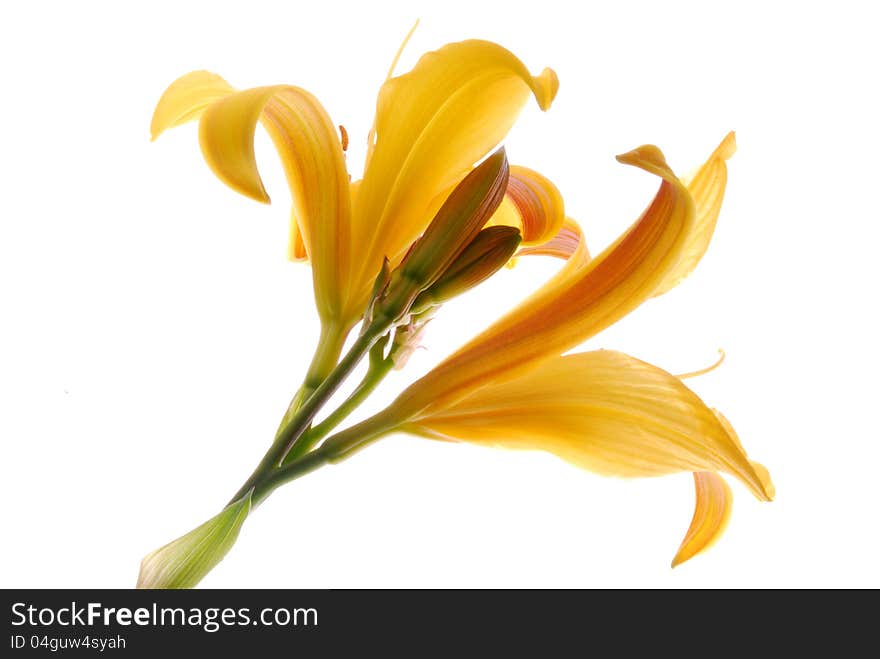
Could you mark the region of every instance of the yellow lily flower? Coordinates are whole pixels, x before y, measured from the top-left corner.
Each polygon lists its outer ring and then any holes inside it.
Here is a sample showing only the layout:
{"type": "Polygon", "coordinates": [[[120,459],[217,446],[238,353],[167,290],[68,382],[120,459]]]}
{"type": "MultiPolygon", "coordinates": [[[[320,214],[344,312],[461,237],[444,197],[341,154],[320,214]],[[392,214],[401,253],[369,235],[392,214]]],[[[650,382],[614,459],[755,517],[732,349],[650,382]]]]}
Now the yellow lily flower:
{"type": "Polygon", "coordinates": [[[697,501],[693,522],[673,564],[681,563],[711,544],[725,527],[733,497],[717,471],[737,477],[758,499],[771,500],[774,494],[767,470],[748,458],[730,424],[682,383],[679,377],[620,353],[605,350],[560,356],[632,311],[646,300],[670,289],[694,268],[708,246],[720,209],[727,178],[726,161],[736,148],[731,132],[686,186],[677,178],[656,146],[644,146],[617,158],[662,178],[657,196],[634,225],[599,256],[590,261],[576,224],[569,220],[557,237],[557,252],[565,257],[577,243],[578,247],[561,271],[541,289],[402,393],[368,428],[392,428],[434,438],[464,441],[490,446],[547,451],[598,474],[632,477],[694,471],[697,501]]]}
{"type": "MultiPolygon", "coordinates": [[[[400,262],[410,245],[421,235],[450,190],[504,138],[531,94],[543,111],[549,108],[558,88],[557,76],[550,68],[535,77],[510,51],[488,41],[470,40],[447,45],[423,56],[409,73],[387,79],[379,93],[375,119],[362,180],[350,183],[342,141],[329,115],[316,98],[303,89],[286,84],[236,91],[218,75],[204,71],[188,73],[170,85],[157,105],[150,128],[154,139],[169,127],[200,119],[199,139],[206,162],[222,181],[242,194],[261,202],[270,201],[256,166],[253,141],[257,122],[262,123],[280,155],[293,200],[289,252],[292,259],[308,258],[313,266],[315,297],[324,330],[321,348],[329,358],[320,360],[332,368],[346,335],[362,316],[376,276],[387,256],[392,268],[400,262]]],[[[514,168],[512,198],[499,211],[505,222],[523,228],[524,244],[541,244],[559,232],[564,217],[559,196],[550,183],[531,170],[514,168]]],[[[314,373],[318,380],[327,373],[314,373]]]]}
{"type": "Polygon", "coordinates": [[[530,168],[508,165],[503,149],[481,162],[504,138],[531,95],[547,111],[559,84],[551,68],[534,77],[512,53],[492,42],[472,40],[447,45],[423,56],[409,73],[387,79],[380,90],[362,178],[352,182],[346,164],[347,133],[308,91],[291,85],[273,85],[237,91],[217,74],[195,70],[172,83],[158,102],[150,128],[154,139],[168,128],[198,119],[201,149],[208,166],[230,188],[260,202],[269,202],[253,153],[256,125],[263,124],[279,154],[292,198],[288,257],[311,262],[322,336],[314,361],[266,456],[222,514],[144,559],[141,586],[192,586],[226,554],[248,512],[280,484],[346,455],[394,429],[428,437],[515,449],[544,450],[598,474],[634,477],[693,471],[696,496],[695,515],[672,565],[688,560],[717,539],[731,516],[732,494],[721,473],[737,477],[757,498],[770,501],[775,493],[766,468],[749,459],[730,423],[681,382],[683,378],[620,353],[602,350],[562,356],[650,299],[669,291],[693,270],[708,247],[721,207],[727,179],[726,161],[735,151],[734,135],[728,135],[688,183],[678,179],[657,147],[646,145],[617,158],[662,179],[656,197],[632,227],[598,257],[591,258],[578,223],[566,216],[562,195],[550,181],[530,168]],[[324,440],[328,431],[308,424],[358,360],[369,354],[372,368],[353,396],[328,418],[331,429],[393,364],[401,365],[440,303],[483,280],[515,255],[550,254],[567,262],[550,282],[406,390],[384,412],[324,440]],[[350,331],[361,320],[380,319],[340,362],[341,347],[350,331]],[[424,288],[417,289],[415,272],[425,274],[424,288]]]}

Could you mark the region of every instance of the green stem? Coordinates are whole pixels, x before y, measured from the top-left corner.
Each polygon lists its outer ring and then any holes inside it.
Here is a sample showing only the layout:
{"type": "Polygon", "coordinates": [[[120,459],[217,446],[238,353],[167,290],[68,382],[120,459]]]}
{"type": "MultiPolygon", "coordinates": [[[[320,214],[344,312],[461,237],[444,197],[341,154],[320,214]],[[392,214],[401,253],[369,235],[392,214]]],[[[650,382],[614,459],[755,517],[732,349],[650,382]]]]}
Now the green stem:
{"type": "Polygon", "coordinates": [[[345,340],[350,330],[344,329],[335,323],[322,322],[319,342],[311,363],[301,386],[292,400],[282,419],[276,432],[276,439],[294,418],[304,403],[333,370],[339,360],[345,340]]]}
{"type": "Polygon", "coordinates": [[[300,477],[330,463],[330,456],[319,449],[308,454],[289,464],[285,469],[286,480],[282,482],[275,477],[279,470],[271,472],[254,486],[251,503],[252,509],[257,507],[264,500],[280,485],[300,477]]]}
{"type": "Polygon", "coordinates": [[[389,358],[384,358],[380,349],[376,355],[376,348],[383,347],[378,344],[371,350],[369,370],[353,392],[339,407],[320,423],[307,431],[303,435],[296,443],[285,459],[283,465],[295,460],[309,451],[322,439],[335,429],[339,424],[371,394],[393,368],[394,362],[389,358]]]}
{"type": "Polygon", "coordinates": [[[388,434],[398,429],[401,425],[400,420],[393,415],[391,408],[387,408],[373,416],[340,432],[326,440],[319,449],[327,454],[329,462],[335,464],[343,460],[388,434]]]}
{"type": "Polygon", "coordinates": [[[329,438],[320,447],[285,465],[274,469],[269,472],[254,485],[253,502],[254,507],[280,486],[298,478],[324,465],[337,463],[351,456],[356,452],[395,430],[398,424],[391,419],[386,410],[329,438]]]}
{"type": "Polygon", "coordinates": [[[347,336],[351,327],[344,328],[334,322],[322,322],[319,343],[303,382],[303,388],[312,392],[317,389],[320,385],[331,373],[337,365],[347,336]]]}
{"type": "Polygon", "coordinates": [[[237,501],[268,474],[279,466],[297,441],[312,422],[313,418],[379,338],[390,330],[391,321],[370,325],[358,338],[349,351],[327,377],[302,404],[292,419],[278,431],[274,442],[252,474],[230,501],[237,501]]]}

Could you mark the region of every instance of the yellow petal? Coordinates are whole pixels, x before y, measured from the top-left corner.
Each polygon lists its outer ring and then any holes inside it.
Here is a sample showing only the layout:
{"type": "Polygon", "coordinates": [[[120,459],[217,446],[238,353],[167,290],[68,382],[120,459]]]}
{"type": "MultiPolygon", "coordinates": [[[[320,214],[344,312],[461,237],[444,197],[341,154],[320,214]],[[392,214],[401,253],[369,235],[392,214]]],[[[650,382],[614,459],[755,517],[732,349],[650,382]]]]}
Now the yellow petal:
{"type": "Polygon", "coordinates": [[[555,235],[544,243],[522,248],[518,251],[516,256],[539,255],[551,256],[565,260],[569,259],[577,252],[585,265],[590,258],[590,254],[584,240],[582,229],[572,218],[566,217],[563,224],[555,235]]]}
{"type": "Polygon", "coordinates": [[[548,359],[526,373],[515,378],[489,384],[454,402],[435,407],[402,426],[481,445],[518,449],[548,451],[569,462],[604,476],[647,477],[686,471],[720,471],[738,478],[762,501],[772,498],[763,474],[758,473],[737,440],[709,407],[674,375],[618,352],[602,350],[548,359]]]}
{"type": "MultiPolygon", "coordinates": [[[[159,100],[151,122],[151,134],[153,141],[166,129],[200,118],[206,108],[216,101],[230,95],[236,91],[221,76],[205,71],[194,71],[183,76],[170,85],[159,100]]],[[[295,210],[291,217],[289,248],[289,259],[296,261],[308,260],[307,251],[297,223],[295,210]]],[[[258,191],[244,193],[263,201],[268,200],[260,182],[256,187],[258,191]]],[[[278,147],[283,150],[288,143],[282,134],[272,135],[278,147]]],[[[286,171],[290,165],[285,162],[286,171]]],[[[288,178],[294,175],[288,171],[288,178]]]]}
{"type": "Polygon", "coordinates": [[[692,272],[707,250],[715,228],[723,200],[727,181],[727,169],[726,162],[736,151],[735,133],[730,132],[688,183],[687,187],[694,200],[696,212],[694,228],[690,235],[688,242],[676,267],[668,273],[655,291],[654,295],[660,295],[673,288],[692,272]]]}
{"type": "Polygon", "coordinates": [[[504,225],[519,228],[524,246],[539,246],[545,244],[559,234],[566,218],[563,198],[554,184],[536,171],[520,166],[511,166],[507,191],[504,200],[487,225],[504,225]]]}
{"type": "Polygon", "coordinates": [[[295,262],[301,262],[308,261],[308,254],[298,224],[297,218],[295,212],[291,210],[291,217],[289,230],[288,249],[288,260],[295,262]]]}
{"type": "Polygon", "coordinates": [[[423,231],[443,201],[442,193],[452,188],[482,158],[503,140],[531,93],[535,95],[542,110],[548,108],[558,88],[558,80],[550,68],[534,77],[513,54],[495,43],[473,40],[447,45],[422,57],[412,71],[387,81],[380,91],[377,105],[375,143],[367,162],[354,213],[353,241],[362,253],[360,272],[353,278],[350,307],[353,311],[361,307],[385,256],[395,265],[409,246],[423,231]]]}
{"type": "MultiPolygon", "coordinates": [[[[615,243],[591,261],[576,254],[556,276],[529,298],[401,394],[394,406],[404,418],[412,417],[422,409],[443,404],[495,379],[514,375],[532,367],[535,362],[565,352],[623,317],[651,296],[668,271],[677,263],[693,226],[694,206],[688,191],[672,172],[657,147],[646,146],[619,157],[620,162],[634,165],[663,178],[660,188],[653,201],[635,224],[615,243]]],[[[586,251],[582,241],[578,250],[586,251]]]]}
{"type": "Polygon", "coordinates": [[[258,201],[269,201],[259,174],[254,153],[254,135],[257,122],[262,120],[281,158],[293,201],[291,232],[290,255],[298,259],[306,255],[312,260],[316,300],[322,320],[339,318],[341,296],[347,289],[350,241],[350,183],[346,169],[344,156],[337,129],[319,102],[305,90],[293,86],[280,85],[245,90],[226,97],[208,107],[203,113],[200,124],[200,139],[205,159],[218,177],[234,189],[258,201]]]}
{"type": "MultiPolygon", "coordinates": [[[[393,59],[385,78],[386,82],[392,78],[398,63],[407,45],[411,39],[420,22],[420,19],[416,19],[413,25],[402,41],[393,59]]],[[[375,147],[376,137],[376,125],[377,117],[374,116],[374,121],[368,133],[367,144],[367,150],[366,161],[368,162],[375,147]]]]}
{"type": "MultiPolygon", "coordinates": [[[[771,480],[769,472],[763,465],[755,461],[750,460],[752,469],[758,477],[761,483],[761,489],[766,493],[768,501],[774,499],[776,494],[775,487],[771,480]]],[[[713,411],[717,419],[733,441],[743,454],[746,454],[738,435],[730,422],[721,412],[716,409],[713,411]]]]}
{"type": "Polygon", "coordinates": [[[722,477],[712,472],[694,472],[696,502],[692,521],[677,553],[672,562],[672,567],[682,564],[697,554],[709,548],[720,536],[726,528],[732,510],[733,494],[729,487],[722,477]]]}
{"type": "Polygon", "coordinates": [[[206,107],[215,101],[234,92],[233,88],[221,77],[207,71],[193,71],[179,78],[170,85],[160,98],[154,111],[151,123],[151,139],[155,140],[165,130],[199,118],[206,107]]]}

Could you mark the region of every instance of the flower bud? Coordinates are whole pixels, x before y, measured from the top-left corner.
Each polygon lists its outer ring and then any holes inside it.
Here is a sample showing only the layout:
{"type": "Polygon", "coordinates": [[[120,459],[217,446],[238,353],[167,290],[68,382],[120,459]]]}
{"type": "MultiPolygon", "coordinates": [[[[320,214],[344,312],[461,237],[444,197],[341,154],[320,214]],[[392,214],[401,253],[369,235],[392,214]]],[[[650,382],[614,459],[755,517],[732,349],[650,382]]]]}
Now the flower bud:
{"type": "Polygon", "coordinates": [[[242,524],[250,512],[252,491],[247,493],[244,497],[229,505],[220,513],[194,530],[147,555],[142,561],[136,588],[141,589],[176,589],[193,588],[212,569],[223,559],[235,542],[242,524]]]}
{"type": "Polygon", "coordinates": [[[501,148],[476,167],[456,186],[421,237],[413,245],[398,267],[392,274],[385,299],[375,309],[389,319],[396,320],[406,314],[416,296],[435,282],[452,264],[477,235],[501,203],[507,188],[509,168],[505,150],[501,148]]]}
{"type": "Polygon", "coordinates": [[[412,306],[412,311],[416,313],[431,306],[442,303],[475,287],[490,277],[507,263],[516,251],[521,241],[521,236],[518,228],[507,226],[493,226],[482,230],[434,284],[419,295],[412,306]]]}

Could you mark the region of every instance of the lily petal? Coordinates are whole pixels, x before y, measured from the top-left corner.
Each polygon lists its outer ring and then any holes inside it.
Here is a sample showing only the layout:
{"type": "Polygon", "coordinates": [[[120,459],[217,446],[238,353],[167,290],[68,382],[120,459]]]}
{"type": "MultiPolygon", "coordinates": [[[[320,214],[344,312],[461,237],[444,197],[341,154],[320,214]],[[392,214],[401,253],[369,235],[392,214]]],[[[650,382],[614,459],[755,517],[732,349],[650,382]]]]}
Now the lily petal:
{"type": "Polygon", "coordinates": [[[309,258],[301,232],[299,229],[296,214],[291,210],[291,217],[288,244],[288,260],[295,262],[307,262],[309,258]]]}
{"type": "Polygon", "coordinates": [[[350,251],[350,184],[337,128],[317,99],[303,89],[284,84],[241,91],[217,101],[204,111],[200,124],[200,140],[206,161],[218,177],[234,189],[255,200],[269,202],[258,171],[254,151],[254,135],[257,122],[262,120],[280,155],[292,196],[292,213],[290,253],[294,258],[310,257],[313,264],[316,299],[322,319],[337,319],[340,311],[340,299],[347,286],[350,251]]]}
{"type": "MultiPolygon", "coordinates": [[[[166,89],[155,108],[151,124],[151,139],[154,140],[167,129],[198,119],[211,104],[218,100],[234,93],[235,89],[218,75],[207,71],[200,70],[189,73],[176,80],[166,89]]],[[[291,261],[303,261],[309,258],[298,226],[295,212],[292,212],[288,254],[291,261]]],[[[265,201],[264,196],[258,196],[259,201],[265,201]]],[[[285,142],[277,139],[276,144],[285,142]]]]}
{"type": "Polygon", "coordinates": [[[516,256],[541,255],[551,256],[565,260],[570,259],[576,252],[584,265],[592,258],[584,241],[582,229],[572,218],[566,217],[563,224],[555,235],[544,243],[522,248],[517,252],[516,256]]]}
{"type": "Polygon", "coordinates": [[[658,296],[670,290],[676,286],[693,271],[707,250],[713,234],[722,205],[728,176],[726,162],[736,151],[735,132],[729,132],[709,158],[697,171],[691,180],[685,183],[694,200],[696,212],[694,228],[689,237],[688,242],[677,265],[663,279],[653,295],[658,296]]]}
{"type": "Polygon", "coordinates": [[[229,95],[235,91],[222,77],[208,71],[200,70],[188,73],[174,81],[163,93],[155,109],[151,122],[151,139],[155,140],[167,129],[198,119],[206,108],[215,101],[229,95]]]}
{"type": "Polygon", "coordinates": [[[692,521],[678,551],[672,561],[672,567],[682,564],[697,554],[709,548],[720,536],[726,528],[732,510],[733,498],[732,491],[722,477],[713,472],[694,472],[694,477],[696,502],[692,521]]]}
{"type": "Polygon", "coordinates": [[[511,226],[520,229],[523,246],[539,246],[545,244],[559,234],[566,218],[563,198],[556,186],[548,179],[536,171],[520,166],[511,166],[507,192],[501,205],[486,226],[499,225],[511,226]]]}
{"type": "Polygon", "coordinates": [[[723,471],[741,480],[758,499],[770,500],[773,493],[765,473],[759,473],[738,442],[709,407],[674,375],[618,352],[601,350],[550,358],[520,377],[487,385],[464,398],[428,412],[400,427],[483,445],[505,448],[548,451],[567,461],[601,475],[628,477],[647,477],[679,472],[723,471]]]}
{"type": "Polygon", "coordinates": [[[531,93],[543,110],[549,108],[558,88],[558,79],[551,69],[534,77],[511,52],[492,42],[472,40],[447,45],[423,56],[410,72],[390,79],[382,86],[377,104],[375,145],[367,162],[355,209],[353,240],[362,251],[360,274],[353,279],[350,307],[354,315],[360,309],[385,255],[396,264],[409,246],[422,232],[443,202],[443,192],[452,188],[474,165],[503,140],[531,93]]]}
{"type": "MultiPolygon", "coordinates": [[[[767,493],[769,499],[774,499],[776,494],[774,485],[771,480],[769,472],[762,464],[752,460],[750,461],[752,469],[761,481],[762,490],[767,493]]],[[[713,411],[717,419],[728,434],[733,442],[737,445],[742,453],[746,453],[739,437],[729,420],[718,410],[714,409],[713,411]]]]}
{"type": "MultiPolygon", "coordinates": [[[[645,146],[618,157],[621,162],[633,165],[660,176],[663,180],[653,201],[640,218],[622,237],[591,262],[579,256],[572,257],[558,274],[528,299],[403,392],[393,404],[403,420],[417,416],[424,410],[443,406],[448,402],[492,381],[526,371],[539,361],[565,352],[617,321],[651,297],[658,284],[678,262],[693,226],[694,206],[689,193],[667,165],[660,150],[652,146],[645,146]]],[[[587,249],[581,240],[579,249],[587,249]]]]}

